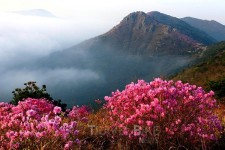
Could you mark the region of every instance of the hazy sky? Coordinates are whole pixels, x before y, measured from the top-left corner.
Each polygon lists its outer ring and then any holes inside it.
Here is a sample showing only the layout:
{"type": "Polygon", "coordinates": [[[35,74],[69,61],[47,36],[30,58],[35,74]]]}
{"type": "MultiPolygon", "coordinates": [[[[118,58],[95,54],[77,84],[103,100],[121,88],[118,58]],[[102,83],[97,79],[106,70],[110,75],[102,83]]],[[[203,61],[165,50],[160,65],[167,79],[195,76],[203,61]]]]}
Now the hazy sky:
{"type": "Polygon", "coordinates": [[[154,10],[169,14],[173,16],[179,17],[192,16],[197,18],[208,19],[210,20],[213,19],[225,24],[225,0],[109,0],[49,0],[0,0],[0,12],[11,11],[27,9],[35,9],[40,8],[48,10],[58,16],[65,17],[71,17],[77,19],[82,22],[85,21],[91,23],[107,24],[116,24],[125,16],[131,12],[136,11],[143,11],[148,12],[154,10]]]}

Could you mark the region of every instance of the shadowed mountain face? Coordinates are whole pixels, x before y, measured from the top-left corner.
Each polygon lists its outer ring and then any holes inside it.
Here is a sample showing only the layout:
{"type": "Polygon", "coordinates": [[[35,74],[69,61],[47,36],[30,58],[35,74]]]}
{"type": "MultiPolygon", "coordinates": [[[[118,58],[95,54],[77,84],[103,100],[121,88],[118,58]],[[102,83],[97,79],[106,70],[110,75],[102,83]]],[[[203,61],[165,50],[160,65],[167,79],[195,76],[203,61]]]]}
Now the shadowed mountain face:
{"type": "Polygon", "coordinates": [[[200,30],[204,31],[206,33],[218,41],[224,41],[225,39],[225,26],[213,20],[209,21],[207,20],[203,20],[190,17],[184,17],[186,18],[181,18],[181,20],[182,20],[194,27],[199,29],[200,30]]]}
{"type": "Polygon", "coordinates": [[[77,45],[65,50],[54,52],[47,56],[32,63],[14,65],[10,69],[15,76],[34,76],[36,81],[47,85],[47,89],[54,99],[61,99],[70,106],[78,104],[84,104],[97,99],[103,99],[105,95],[110,95],[112,91],[124,89],[125,85],[138,79],[143,79],[149,81],[156,77],[163,77],[176,72],[192,62],[196,58],[192,56],[195,55],[207,46],[215,42],[215,40],[203,32],[193,27],[181,20],[158,12],[145,13],[141,12],[136,12],[130,14],[126,17],[116,26],[105,34],[96,37],[83,42],[77,45]]]}

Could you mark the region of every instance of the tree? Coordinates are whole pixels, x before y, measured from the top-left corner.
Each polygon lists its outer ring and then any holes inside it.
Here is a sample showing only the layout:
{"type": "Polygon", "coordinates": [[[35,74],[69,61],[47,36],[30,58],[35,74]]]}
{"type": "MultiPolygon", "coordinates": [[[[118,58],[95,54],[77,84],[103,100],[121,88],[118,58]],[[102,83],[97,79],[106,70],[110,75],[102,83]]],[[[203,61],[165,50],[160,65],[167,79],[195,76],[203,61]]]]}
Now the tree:
{"type": "Polygon", "coordinates": [[[24,83],[25,87],[26,88],[20,89],[22,88],[17,88],[11,93],[13,93],[13,97],[11,102],[9,103],[16,105],[17,105],[19,101],[22,101],[27,98],[34,98],[38,99],[41,98],[45,98],[50,101],[56,106],[57,106],[61,107],[64,112],[66,109],[67,104],[61,102],[61,100],[53,100],[53,99],[48,92],[47,94],[46,87],[46,85],[42,85],[42,88],[40,88],[37,86],[35,81],[30,81],[26,83],[24,83]]]}

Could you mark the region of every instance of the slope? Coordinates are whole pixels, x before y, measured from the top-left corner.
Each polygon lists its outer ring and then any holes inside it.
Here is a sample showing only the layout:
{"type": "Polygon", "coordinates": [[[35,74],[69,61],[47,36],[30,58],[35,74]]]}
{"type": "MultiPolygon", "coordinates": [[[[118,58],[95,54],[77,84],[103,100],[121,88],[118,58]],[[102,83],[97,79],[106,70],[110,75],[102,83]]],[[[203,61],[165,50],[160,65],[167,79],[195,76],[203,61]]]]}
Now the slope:
{"type": "Polygon", "coordinates": [[[215,40],[205,33],[193,27],[181,20],[177,18],[158,12],[152,12],[148,13],[140,12],[134,12],[129,15],[122,20],[119,25],[115,26],[112,30],[101,36],[97,37],[101,41],[111,47],[134,54],[145,55],[180,55],[187,54],[193,52],[197,49],[202,49],[205,45],[209,45],[215,42],[215,40]]]}
{"type": "Polygon", "coordinates": [[[201,86],[209,90],[214,90],[219,98],[224,99],[225,95],[225,46],[225,42],[221,42],[217,44],[210,47],[205,51],[200,63],[199,63],[184,70],[176,75],[173,79],[178,80],[180,80],[201,86]]]}
{"type": "Polygon", "coordinates": [[[212,20],[211,21],[198,19],[196,18],[188,17],[184,17],[186,18],[182,18],[180,19],[186,22],[192,26],[198,29],[203,31],[218,41],[224,41],[225,39],[225,26],[222,24],[216,21],[212,20]]]}

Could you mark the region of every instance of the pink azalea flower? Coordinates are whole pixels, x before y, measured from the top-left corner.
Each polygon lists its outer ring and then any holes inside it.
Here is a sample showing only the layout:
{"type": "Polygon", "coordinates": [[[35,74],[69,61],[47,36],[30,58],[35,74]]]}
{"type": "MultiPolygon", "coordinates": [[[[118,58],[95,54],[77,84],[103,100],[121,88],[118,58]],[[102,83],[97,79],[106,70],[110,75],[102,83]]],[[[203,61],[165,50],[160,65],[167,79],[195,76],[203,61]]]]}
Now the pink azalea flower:
{"type": "Polygon", "coordinates": [[[61,107],[55,106],[53,110],[54,114],[60,114],[61,112],[61,107]]]}
{"type": "Polygon", "coordinates": [[[32,110],[28,110],[26,113],[27,116],[31,117],[36,115],[38,113],[36,111],[31,109],[32,110]]]}

